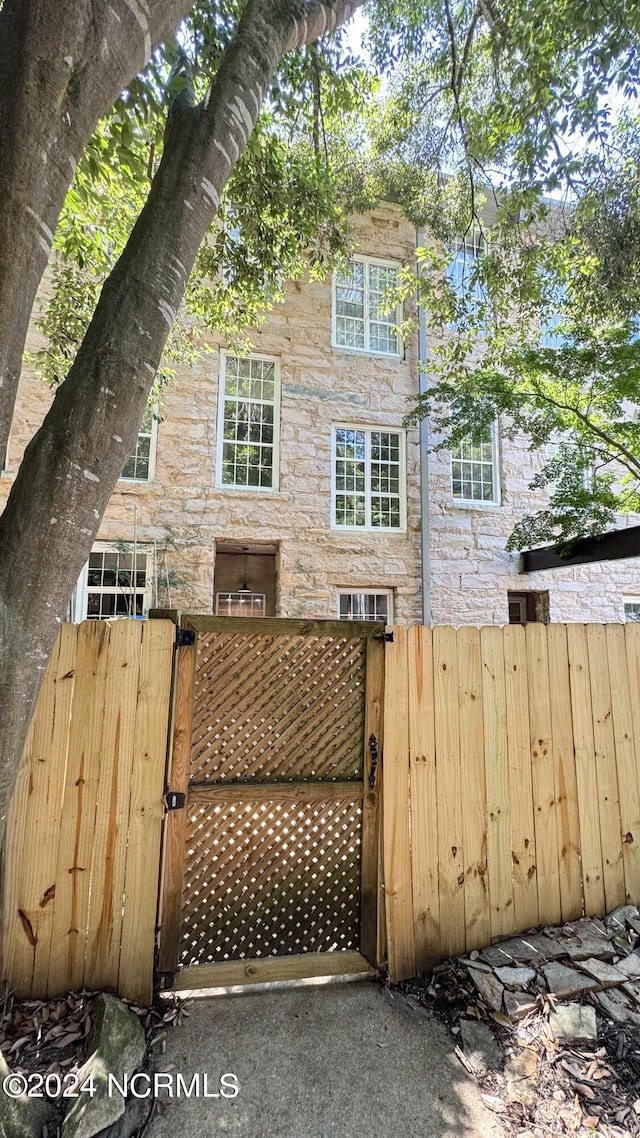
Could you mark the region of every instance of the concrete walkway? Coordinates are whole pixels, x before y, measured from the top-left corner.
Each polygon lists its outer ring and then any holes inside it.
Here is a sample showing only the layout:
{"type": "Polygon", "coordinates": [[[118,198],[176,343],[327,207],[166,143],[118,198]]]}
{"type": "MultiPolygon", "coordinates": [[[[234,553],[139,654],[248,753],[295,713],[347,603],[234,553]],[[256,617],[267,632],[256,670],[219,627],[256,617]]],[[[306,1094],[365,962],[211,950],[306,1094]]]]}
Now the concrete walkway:
{"type": "Polygon", "coordinates": [[[149,1138],[207,1138],[218,1134],[250,1138],[396,1138],[502,1138],[496,1117],[483,1106],[478,1088],[455,1058],[451,1039],[444,1026],[423,1010],[367,980],[354,983],[297,988],[195,1000],[189,1004],[190,1017],[169,1034],[166,1052],[158,1063],[159,1069],[182,1073],[188,1081],[193,1072],[208,1073],[209,1091],[218,1089],[220,1074],[232,1071],[237,1077],[240,1089],[236,1099],[194,1098],[160,1099],[159,1110],[148,1131],[149,1138]]]}

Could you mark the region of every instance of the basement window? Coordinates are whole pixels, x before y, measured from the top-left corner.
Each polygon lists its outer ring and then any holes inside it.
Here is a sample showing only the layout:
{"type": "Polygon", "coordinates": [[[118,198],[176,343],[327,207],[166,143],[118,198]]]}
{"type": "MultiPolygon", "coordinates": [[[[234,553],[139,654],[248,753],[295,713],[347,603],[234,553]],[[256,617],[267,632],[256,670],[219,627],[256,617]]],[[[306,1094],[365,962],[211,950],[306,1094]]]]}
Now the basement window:
{"type": "Polygon", "coordinates": [[[524,624],[534,622],[549,623],[549,591],[540,592],[508,592],[508,616],[510,624],[524,624]]]}
{"type": "Polygon", "coordinates": [[[121,617],[142,618],[151,606],[152,559],[150,554],[138,548],[135,557],[131,547],[123,545],[118,547],[102,544],[94,547],[81,573],[71,601],[71,616],[73,621],[78,623],[86,619],[100,619],[121,617]]]}
{"type": "Polygon", "coordinates": [[[393,619],[392,606],[393,595],[391,590],[380,590],[369,592],[339,592],[339,620],[371,621],[382,621],[386,623],[391,623],[393,619]]]}

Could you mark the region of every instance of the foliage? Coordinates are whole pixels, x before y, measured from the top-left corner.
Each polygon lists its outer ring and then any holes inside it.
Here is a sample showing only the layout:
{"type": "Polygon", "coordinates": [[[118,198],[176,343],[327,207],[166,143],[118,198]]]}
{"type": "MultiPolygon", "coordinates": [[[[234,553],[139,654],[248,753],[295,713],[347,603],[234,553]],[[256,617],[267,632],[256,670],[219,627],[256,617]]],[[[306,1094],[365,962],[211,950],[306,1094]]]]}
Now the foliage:
{"type": "MultiPolygon", "coordinates": [[[[153,393],[155,398],[178,364],[192,364],[211,348],[206,332],[221,334],[239,351],[247,347],[246,330],[260,324],[267,310],[284,297],[285,284],[305,274],[320,276],[349,248],[345,215],[330,167],[326,138],[336,120],[356,115],[371,88],[372,77],[348,51],[339,32],[319,43],[285,56],[258,123],[229,180],[214,223],[201,248],[178,316],[170,334],[153,393]]],[[[56,230],[51,297],[38,323],[47,345],[33,356],[40,376],[54,387],[66,377],[95,308],[102,285],[120,256],[146,198],[161,156],[166,119],[182,99],[202,98],[233,35],[242,4],[232,1],[214,4],[197,3],[176,37],[153,57],[144,73],[137,77],[93,135],[78,167],[56,230]]]]}
{"type": "Polygon", "coordinates": [[[504,434],[524,433],[533,451],[553,443],[532,486],[548,492],[548,507],[518,524],[509,542],[511,549],[553,540],[561,543],[611,527],[619,514],[640,511],[639,364],[634,317],[640,310],[640,129],[632,117],[619,115],[620,100],[637,101],[640,66],[640,10],[627,2],[543,5],[536,0],[412,3],[381,0],[372,16],[372,42],[378,63],[392,72],[388,97],[375,122],[372,150],[376,164],[389,163],[417,221],[426,224],[436,243],[422,250],[418,284],[426,315],[430,349],[427,371],[428,390],[410,418],[430,415],[437,447],[450,446],[469,434],[477,436],[500,414],[504,434]],[[453,290],[451,242],[475,231],[485,238],[483,253],[469,262],[453,290]]]}

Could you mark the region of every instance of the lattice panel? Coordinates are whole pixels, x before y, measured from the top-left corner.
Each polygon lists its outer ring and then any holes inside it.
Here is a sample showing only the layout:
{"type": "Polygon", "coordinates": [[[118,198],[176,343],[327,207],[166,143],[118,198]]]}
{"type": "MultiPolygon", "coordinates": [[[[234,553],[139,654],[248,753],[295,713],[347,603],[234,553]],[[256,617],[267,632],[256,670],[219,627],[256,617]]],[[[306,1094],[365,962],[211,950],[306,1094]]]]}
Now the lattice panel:
{"type": "Polygon", "coordinates": [[[364,713],[365,641],[361,638],[208,633],[199,635],[190,779],[194,781],[251,780],[348,780],[362,777],[364,713]]]}
{"type": "Polygon", "coordinates": [[[272,799],[229,803],[195,802],[190,810],[184,886],[180,960],[186,965],[283,954],[355,949],[359,946],[361,801],[344,800],[299,802],[272,799]]]}

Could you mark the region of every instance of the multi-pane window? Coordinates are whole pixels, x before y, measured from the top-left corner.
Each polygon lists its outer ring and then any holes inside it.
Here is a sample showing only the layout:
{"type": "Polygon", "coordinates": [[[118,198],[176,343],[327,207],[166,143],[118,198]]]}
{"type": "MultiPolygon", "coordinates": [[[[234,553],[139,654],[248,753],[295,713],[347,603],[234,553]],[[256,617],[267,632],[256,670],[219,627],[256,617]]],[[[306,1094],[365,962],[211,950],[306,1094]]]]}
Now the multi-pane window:
{"type": "Polygon", "coordinates": [[[337,527],[395,530],[405,529],[404,458],[404,436],[402,432],[351,427],[336,427],[333,432],[333,477],[334,486],[333,525],[337,527]]]}
{"type": "Polygon", "coordinates": [[[216,615],[221,616],[244,617],[261,617],[265,615],[266,603],[266,595],[241,591],[234,593],[217,593],[216,598],[216,615]]]}
{"type": "Polygon", "coordinates": [[[382,621],[389,624],[392,620],[392,596],[391,591],[365,593],[361,592],[339,592],[339,616],[340,620],[373,621],[382,621]]]}
{"type": "Polygon", "coordinates": [[[222,360],[218,451],[219,455],[218,479],[221,486],[267,489],[277,488],[278,478],[279,377],[275,360],[253,355],[242,357],[223,352],[222,360]]]}
{"type": "Polygon", "coordinates": [[[135,558],[133,548],[127,547],[120,549],[98,546],[92,551],[79,579],[72,602],[72,618],[76,620],[142,616],[148,607],[150,586],[149,555],[145,552],[136,551],[135,558]]]}
{"type": "Polygon", "coordinates": [[[481,282],[476,275],[477,262],[484,250],[484,242],[480,233],[474,230],[452,243],[451,250],[451,259],[448,266],[447,273],[450,285],[458,298],[467,302],[473,307],[478,307],[486,302],[486,296],[481,282]]]}
{"type": "Polygon", "coordinates": [[[452,494],[454,499],[464,501],[498,503],[498,494],[496,432],[494,427],[486,430],[478,437],[468,436],[452,449],[451,466],[452,494]]]}
{"type": "Polygon", "coordinates": [[[624,597],[624,616],[625,622],[636,621],[640,621],[640,597],[636,596],[632,597],[624,597]]]}
{"type": "Polygon", "coordinates": [[[348,263],[346,268],[336,273],[334,279],[334,346],[387,355],[399,355],[399,341],[397,325],[401,317],[400,308],[393,305],[389,311],[389,292],[398,285],[398,266],[379,262],[366,258],[355,258],[348,263]]]}
{"type": "Polygon", "coordinates": [[[149,404],[146,409],[141,426],[138,433],[135,450],[126,463],[120,477],[124,480],[149,481],[153,479],[155,471],[155,459],[157,439],[157,408],[155,404],[149,404]]]}

